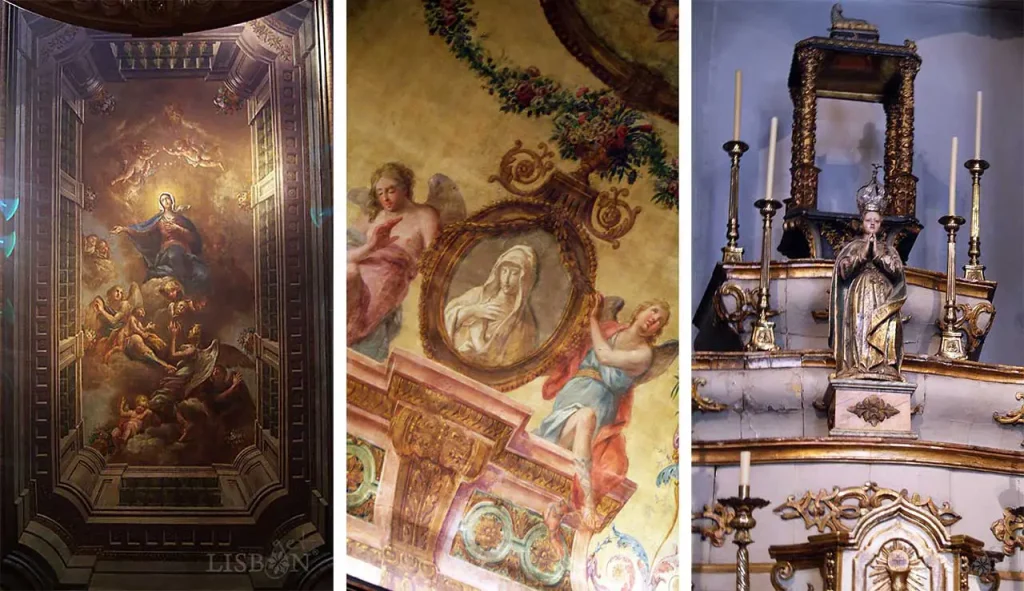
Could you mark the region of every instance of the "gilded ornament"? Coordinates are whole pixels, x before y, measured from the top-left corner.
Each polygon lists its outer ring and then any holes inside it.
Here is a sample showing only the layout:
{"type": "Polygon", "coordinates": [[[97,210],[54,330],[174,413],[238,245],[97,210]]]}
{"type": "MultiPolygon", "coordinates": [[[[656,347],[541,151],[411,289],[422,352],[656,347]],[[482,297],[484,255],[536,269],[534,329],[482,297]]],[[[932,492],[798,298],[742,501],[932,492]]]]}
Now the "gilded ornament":
{"type": "Polygon", "coordinates": [[[709,540],[714,547],[723,547],[727,535],[734,533],[731,523],[735,516],[735,510],[717,502],[713,506],[705,505],[702,511],[692,513],[692,521],[709,521],[705,526],[695,523],[691,525],[692,533],[701,535],[701,540],[709,540]]]}
{"type": "Polygon", "coordinates": [[[378,390],[366,383],[350,377],[346,381],[346,403],[366,411],[373,415],[388,419],[393,416],[394,408],[394,400],[388,398],[387,393],[378,390]]]}
{"type": "Polygon", "coordinates": [[[850,533],[854,525],[869,511],[901,498],[905,499],[915,506],[925,509],[938,519],[946,528],[960,521],[961,516],[954,512],[947,502],[938,507],[930,498],[920,496],[916,493],[911,496],[905,489],[898,492],[892,489],[880,488],[876,483],[870,482],[862,486],[842,489],[834,486],[831,492],[821,489],[817,494],[807,491],[799,500],[794,496],[789,496],[786,502],[773,510],[784,520],[803,519],[806,529],[816,528],[821,533],[850,533]],[[853,521],[849,527],[842,521],[853,521]]]}
{"type": "Polygon", "coordinates": [[[745,290],[737,284],[732,282],[724,282],[715,292],[712,302],[718,320],[732,325],[735,334],[743,334],[745,320],[756,315],[755,305],[758,297],[758,288],[745,290]],[[728,298],[732,298],[735,304],[731,308],[725,303],[728,298]]]}
{"type": "Polygon", "coordinates": [[[775,591],[786,591],[787,586],[784,582],[791,580],[795,572],[793,565],[787,561],[781,561],[774,564],[771,569],[770,578],[771,583],[775,591]]]}
{"type": "Polygon", "coordinates": [[[366,544],[347,537],[346,542],[346,551],[349,556],[356,559],[376,566],[380,566],[382,562],[382,551],[366,544]]]}
{"type": "Polygon", "coordinates": [[[899,414],[899,410],[875,394],[860,401],[855,405],[846,409],[874,427],[888,419],[899,414]]]}
{"type": "Polygon", "coordinates": [[[1003,553],[1008,556],[1012,556],[1018,549],[1024,551],[1024,507],[1004,508],[1002,517],[991,525],[990,530],[998,541],[1002,544],[1003,553]]]}
{"type": "Polygon", "coordinates": [[[877,26],[871,24],[864,20],[848,18],[843,15],[843,9],[841,4],[837,3],[833,5],[831,12],[831,20],[830,37],[840,39],[849,39],[858,41],[875,42],[879,41],[879,32],[877,26]]]}
{"type": "Polygon", "coordinates": [[[523,197],[530,197],[538,195],[547,175],[554,170],[554,165],[551,161],[555,154],[550,149],[546,143],[539,143],[537,150],[524,149],[521,140],[516,140],[513,148],[504,154],[499,164],[499,174],[489,177],[488,182],[497,182],[510,193],[523,197]]]}
{"type": "Polygon", "coordinates": [[[915,547],[903,539],[896,539],[885,543],[871,561],[868,566],[868,577],[875,585],[871,590],[884,591],[926,591],[924,585],[925,579],[920,571],[927,571],[928,567],[921,558],[915,547]]]}
{"type": "Polygon", "coordinates": [[[283,37],[276,32],[261,19],[247,23],[247,25],[254,33],[259,40],[274,51],[284,62],[292,62],[292,49],[289,40],[283,37]]]}
{"type": "Polygon", "coordinates": [[[691,391],[691,412],[720,412],[726,410],[729,406],[714,401],[699,394],[698,387],[706,385],[707,381],[705,378],[696,377],[692,378],[691,391]]]}
{"type": "Polygon", "coordinates": [[[545,466],[503,449],[494,456],[493,463],[502,468],[517,479],[531,483],[561,498],[567,498],[571,491],[571,480],[545,466]]]}
{"type": "Polygon", "coordinates": [[[970,563],[969,571],[971,575],[977,576],[980,582],[988,586],[988,591],[998,591],[1000,584],[1000,575],[996,568],[996,563],[1003,559],[1003,553],[987,551],[975,557],[970,563]]]}
{"type": "Polygon", "coordinates": [[[957,307],[963,318],[962,325],[967,337],[967,353],[973,353],[982,343],[992,327],[996,313],[995,307],[989,301],[983,301],[972,306],[967,303],[958,303],[957,307]],[[988,321],[982,321],[985,317],[988,321]]]}
{"type": "MultiPolygon", "coordinates": [[[[1024,405],[1023,405],[1015,411],[1010,411],[1004,414],[994,413],[993,417],[996,422],[1000,424],[1007,425],[1024,424],[1024,405]]],[[[1014,396],[1018,400],[1024,401],[1024,392],[1019,392],[1014,396]]],[[[1024,441],[1022,441],[1022,446],[1024,446],[1024,441]]]]}

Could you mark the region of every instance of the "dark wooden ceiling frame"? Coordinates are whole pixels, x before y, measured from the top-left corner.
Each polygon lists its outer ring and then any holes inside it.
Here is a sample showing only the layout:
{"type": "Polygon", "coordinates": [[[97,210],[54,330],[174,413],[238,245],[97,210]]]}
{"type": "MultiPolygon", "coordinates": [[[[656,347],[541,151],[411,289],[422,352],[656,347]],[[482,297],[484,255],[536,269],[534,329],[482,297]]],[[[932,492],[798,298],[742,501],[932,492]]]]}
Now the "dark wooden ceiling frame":
{"type": "Polygon", "coordinates": [[[90,29],[133,35],[139,37],[172,36],[230,26],[264,17],[295,4],[300,0],[163,0],[159,2],[139,2],[135,0],[39,0],[6,0],[17,7],[54,20],[90,29]]]}
{"type": "Polygon", "coordinates": [[[661,74],[641,64],[629,61],[619,55],[596,34],[581,14],[576,0],[540,0],[546,17],[559,39],[575,58],[581,62],[596,76],[615,91],[625,102],[638,109],[656,114],[674,123],[678,123],[678,88],[672,86],[661,74]]]}

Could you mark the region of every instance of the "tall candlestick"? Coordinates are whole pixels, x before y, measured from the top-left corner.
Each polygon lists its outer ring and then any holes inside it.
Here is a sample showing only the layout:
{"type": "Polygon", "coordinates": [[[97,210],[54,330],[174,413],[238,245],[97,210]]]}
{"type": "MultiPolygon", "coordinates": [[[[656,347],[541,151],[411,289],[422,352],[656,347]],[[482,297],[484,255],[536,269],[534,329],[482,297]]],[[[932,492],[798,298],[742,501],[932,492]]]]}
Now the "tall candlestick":
{"type": "Polygon", "coordinates": [[[955,216],[955,202],[956,190],[955,186],[956,180],[957,156],[958,148],[958,138],[953,136],[952,141],[949,181],[949,216],[955,216]]]}
{"type": "Polygon", "coordinates": [[[976,118],[975,141],[975,147],[974,160],[981,160],[980,153],[982,118],[982,91],[978,91],[976,98],[976,118]]]}
{"type": "Polygon", "coordinates": [[[734,95],[734,109],[733,132],[733,141],[740,141],[741,104],[742,86],[742,74],[740,70],[736,70],[735,74],[734,95]]]}
{"type": "Polygon", "coordinates": [[[744,487],[750,485],[750,470],[751,452],[747,451],[740,451],[740,469],[739,486],[744,487]]]}
{"type": "Polygon", "coordinates": [[[771,121],[767,174],[765,200],[772,201],[773,183],[773,175],[775,163],[775,156],[777,136],[778,121],[778,117],[773,117],[771,121]]]}

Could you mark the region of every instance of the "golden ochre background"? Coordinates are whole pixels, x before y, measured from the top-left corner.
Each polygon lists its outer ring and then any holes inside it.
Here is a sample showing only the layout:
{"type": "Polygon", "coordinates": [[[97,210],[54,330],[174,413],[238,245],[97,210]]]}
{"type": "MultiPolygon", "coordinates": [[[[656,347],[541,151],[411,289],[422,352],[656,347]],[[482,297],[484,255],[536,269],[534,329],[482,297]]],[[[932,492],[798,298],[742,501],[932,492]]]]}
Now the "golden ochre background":
{"type": "MultiPolygon", "coordinates": [[[[347,71],[348,145],[346,190],[368,185],[372,171],[386,161],[402,161],[418,174],[413,198],[423,201],[428,177],[439,172],[451,177],[460,187],[470,214],[508,194],[487,179],[498,171],[499,159],[519,139],[529,149],[548,141],[552,128],[551,119],[500,113],[499,104],[466,65],[451,54],[441,39],[429,35],[419,0],[382,0],[348,3],[347,71]]],[[[654,183],[644,173],[630,189],[629,202],[644,208],[631,232],[624,237],[618,250],[595,238],[598,259],[597,290],[626,299],[625,317],[642,300],[659,297],[673,304],[671,321],[662,338],[679,339],[680,312],[675,305],[678,300],[678,214],[650,203],[654,183]]],[[[669,396],[678,374],[677,364],[662,376],[636,390],[632,422],[626,430],[629,476],[639,488],[614,523],[621,532],[636,537],[652,559],[675,516],[676,504],[672,487],[657,487],[654,480],[660,470],[671,463],[672,442],[678,422],[678,403],[669,396]]],[[[546,21],[539,3],[478,0],[478,33],[487,35],[482,44],[495,56],[505,56],[518,67],[534,66],[565,86],[605,86],[563,47],[546,21]]],[[[421,281],[416,279],[403,306],[403,328],[391,346],[422,354],[417,313],[421,281]]],[[[535,410],[527,429],[534,430],[553,405],[541,399],[541,378],[507,394],[535,410]]],[[[649,118],[674,156],[678,142],[678,127],[653,115],[649,118]]],[[[555,158],[555,165],[568,172],[578,165],[555,158]]],[[[610,527],[594,537],[594,545],[611,533],[610,527]]],[[[676,543],[674,534],[665,549],[676,543]]],[[[358,212],[349,207],[350,219],[358,212]]]]}

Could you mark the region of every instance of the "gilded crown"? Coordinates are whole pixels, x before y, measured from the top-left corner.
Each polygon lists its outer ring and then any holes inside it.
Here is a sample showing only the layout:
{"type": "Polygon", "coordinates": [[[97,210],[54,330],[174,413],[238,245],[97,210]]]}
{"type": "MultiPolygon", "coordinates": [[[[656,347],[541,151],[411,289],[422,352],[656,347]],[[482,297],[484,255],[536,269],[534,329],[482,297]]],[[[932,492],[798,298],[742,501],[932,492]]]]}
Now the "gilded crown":
{"type": "Polygon", "coordinates": [[[880,185],[877,179],[877,174],[881,166],[877,164],[873,164],[873,171],[871,180],[857,191],[856,198],[857,206],[859,211],[862,216],[868,212],[882,213],[889,200],[884,187],[880,185]]]}

